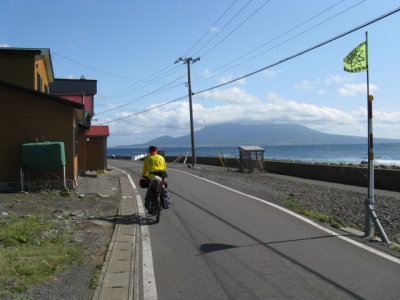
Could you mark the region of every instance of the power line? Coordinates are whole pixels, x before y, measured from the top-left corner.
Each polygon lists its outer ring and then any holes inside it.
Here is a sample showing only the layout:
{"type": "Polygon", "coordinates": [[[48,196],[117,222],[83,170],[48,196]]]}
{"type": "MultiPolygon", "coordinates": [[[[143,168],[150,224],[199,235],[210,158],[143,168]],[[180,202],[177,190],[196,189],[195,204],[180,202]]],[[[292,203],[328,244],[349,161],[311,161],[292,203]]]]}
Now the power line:
{"type": "Polygon", "coordinates": [[[186,74],[176,79],[161,87],[140,97],[136,98],[131,101],[117,107],[94,114],[97,115],[102,114],[104,113],[119,109],[120,108],[130,104],[138,100],[142,99],[151,95],[161,90],[175,82],[181,79],[186,76],[186,74]]]}
{"type": "MultiPolygon", "coordinates": [[[[135,85],[142,84],[148,84],[140,87],[140,88],[144,88],[152,84],[160,83],[152,80],[150,80],[153,76],[162,71],[169,68],[175,65],[169,65],[155,72],[144,79],[133,78],[128,76],[122,75],[117,74],[102,70],[95,67],[90,66],[65,56],[56,52],[52,51],[52,53],[65,59],[85,67],[105,74],[117,77],[131,79],[138,81],[129,86],[110,95],[115,95],[116,93],[120,93],[120,92],[132,89],[135,85]]],[[[177,70],[176,66],[173,70],[163,73],[156,77],[156,79],[158,79],[173,71],[177,70]]],[[[167,87],[168,83],[164,85],[167,87]]]]}
{"type": "Polygon", "coordinates": [[[330,39],[324,42],[318,44],[291,56],[290,56],[272,64],[237,78],[215,86],[205,89],[193,94],[194,95],[200,94],[235,82],[253,75],[270,68],[297,57],[334,41],[356,31],[374,23],[391,15],[400,11],[400,7],[399,7],[383,15],[365,23],[345,32],[330,39]]]}
{"type": "Polygon", "coordinates": [[[219,31],[204,45],[196,52],[195,56],[198,56],[198,53],[201,51],[211,43],[226,27],[248,6],[253,0],[249,0],[232,18],[222,27],[220,31],[219,31]]]}
{"type": "MultiPolygon", "coordinates": [[[[287,61],[304,54],[320,47],[354,32],[372,24],[383,19],[400,11],[400,7],[399,7],[385,14],[371,20],[365,23],[347,31],[328,40],[300,52],[296,54],[281,60],[275,63],[235,79],[219,85],[211,87],[207,89],[202,90],[196,93],[192,93],[192,95],[197,95],[205,92],[211,90],[224,86],[237,81],[253,75],[267,69],[280,64],[287,61]]],[[[134,116],[150,111],[169,104],[186,98],[187,96],[181,97],[160,105],[145,110],[131,115],[116,119],[103,123],[98,125],[102,125],[117,121],[134,116]]]]}
{"type": "MultiPolygon", "coordinates": [[[[110,95],[120,95],[120,93],[124,91],[128,91],[136,87],[136,89],[141,89],[147,87],[148,85],[138,87],[139,82],[136,82],[131,85],[123,89],[113,93],[110,95]]],[[[227,13],[234,5],[238,0],[234,0],[219,18],[215,21],[211,27],[215,26],[227,13]]],[[[143,82],[147,82],[153,76],[162,71],[172,66],[170,65],[168,66],[163,68],[149,76],[142,80],[143,82]]],[[[204,37],[209,31],[208,29],[202,36],[187,52],[188,52],[194,48],[204,37]]],[[[158,75],[154,80],[158,79],[165,76],[171,72],[176,70],[176,67],[175,69],[158,75]]]]}
{"type": "MultiPolygon", "coordinates": [[[[112,93],[110,96],[117,95],[119,95],[121,92],[129,90],[133,88],[143,82],[147,82],[156,83],[155,79],[156,80],[158,80],[160,78],[160,74],[159,76],[155,76],[156,75],[161,72],[173,66],[175,66],[170,64],[168,66],[164,67],[153,73],[145,78],[140,82],[136,82],[124,88],[112,93]],[[153,80],[150,81],[151,77],[152,79],[154,75],[154,82],[153,80]]],[[[169,71],[167,72],[161,74],[164,74],[169,73],[169,71]]],[[[175,67],[174,69],[176,69],[175,67]]],[[[144,87],[146,87],[145,85],[144,87]]]]}
{"type": "Polygon", "coordinates": [[[250,19],[257,13],[266,5],[272,0],[267,0],[260,6],[256,9],[255,9],[253,13],[249,16],[237,26],[223,38],[212,47],[205,52],[202,56],[203,57],[205,56],[219,45],[232,34],[237,30],[250,19]]]}
{"type": "Polygon", "coordinates": [[[368,0],[363,0],[359,2],[344,10],[343,10],[336,14],[305,30],[283,41],[276,45],[265,50],[260,53],[249,58],[242,62],[237,64],[226,70],[224,71],[228,71],[254,59],[286,43],[306,33],[323,24],[333,19],[342,14],[364,2],[368,0]]]}
{"type": "Polygon", "coordinates": [[[67,57],[54,51],[52,51],[52,54],[54,54],[77,64],[93,70],[112,76],[123,78],[130,79],[138,81],[143,81],[143,80],[135,78],[130,77],[125,75],[122,75],[106,71],[88,65],[75,60],[67,57]]]}
{"type": "MultiPolygon", "coordinates": [[[[298,28],[303,25],[307,23],[326,12],[327,11],[335,7],[341,3],[345,1],[346,0],[342,0],[327,8],[306,20],[296,25],[290,29],[280,34],[274,38],[266,42],[252,50],[249,51],[235,59],[219,67],[210,73],[213,73],[228,66],[241,59],[258,50],[267,45],[284,36],[298,28]]],[[[238,66],[242,64],[238,64],[233,67],[233,68],[238,66]]],[[[364,0],[359,3],[366,1],[367,0],[364,0]]],[[[246,60],[245,62],[249,61],[250,60],[246,60]]]]}
{"type": "Polygon", "coordinates": [[[208,28],[194,45],[188,50],[186,52],[185,56],[204,38],[207,34],[208,33],[209,33],[211,28],[215,27],[216,25],[227,13],[234,5],[238,0],[234,0],[230,5],[218,19],[208,28]]]}
{"type": "MultiPolygon", "coordinates": [[[[150,86],[152,84],[137,83],[135,83],[119,91],[114,93],[115,96],[121,96],[121,93],[124,92],[126,93],[131,91],[134,90],[137,92],[146,88],[150,86]]],[[[173,69],[159,74],[153,79],[157,80],[163,77],[169,76],[178,72],[179,70],[176,68],[173,69]]],[[[164,87],[168,85],[172,83],[164,83],[164,87]]]]}
{"type": "MultiPolygon", "coordinates": [[[[127,99],[123,99],[120,101],[113,101],[111,104],[112,104],[116,105],[115,106],[112,110],[116,109],[115,110],[120,108],[121,107],[125,106],[125,104],[121,104],[123,105],[117,107],[117,104],[115,103],[119,102],[131,100],[129,104],[128,102],[126,105],[131,104],[134,102],[136,102],[145,98],[150,94],[153,96],[159,95],[160,94],[178,87],[182,86],[182,83],[180,83],[175,85],[164,87],[164,88],[157,91],[154,91],[148,94],[141,96],[136,97],[138,98],[133,98],[132,99],[133,95],[129,98],[127,99]]],[[[103,106],[110,105],[110,104],[111,103],[102,103],[100,104],[96,104],[96,108],[98,106],[103,106]]],[[[107,110],[100,113],[99,114],[110,111],[110,110],[107,110]]],[[[147,102],[151,99],[149,99],[145,102],[141,102],[142,104],[147,102]]]]}
{"type": "Polygon", "coordinates": [[[111,120],[110,121],[98,124],[99,125],[109,124],[110,123],[121,120],[131,117],[139,115],[144,113],[161,107],[172,103],[181,100],[185,99],[188,96],[184,95],[186,96],[181,97],[165,103],[159,105],[142,111],[137,113],[126,116],[119,118],[111,120]]]}

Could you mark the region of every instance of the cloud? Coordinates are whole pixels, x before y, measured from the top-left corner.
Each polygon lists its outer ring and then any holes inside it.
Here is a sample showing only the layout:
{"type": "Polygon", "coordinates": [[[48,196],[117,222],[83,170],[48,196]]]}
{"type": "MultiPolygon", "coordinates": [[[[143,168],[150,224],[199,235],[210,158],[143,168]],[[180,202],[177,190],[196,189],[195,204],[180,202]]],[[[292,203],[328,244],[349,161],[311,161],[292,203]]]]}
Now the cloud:
{"type": "MultiPolygon", "coordinates": [[[[223,84],[228,82],[232,80],[232,76],[226,76],[228,77],[224,77],[219,80],[219,83],[223,84]]],[[[246,80],[244,79],[245,78],[241,79],[235,82],[242,85],[246,84],[246,80]]]]}
{"type": "Polygon", "coordinates": [[[209,30],[212,32],[218,32],[221,30],[218,28],[213,26],[212,28],[211,26],[209,30]]]}
{"type": "MultiPolygon", "coordinates": [[[[373,110],[373,118],[374,122],[376,122],[386,124],[398,124],[400,119],[400,112],[393,111],[391,112],[386,112],[377,110],[373,110]]],[[[364,107],[360,107],[355,113],[357,114],[360,119],[365,119],[366,121],[367,115],[367,109],[364,107]]]]}
{"type": "Polygon", "coordinates": [[[6,44],[0,44],[0,47],[10,47],[10,45],[6,44]]]}
{"type": "Polygon", "coordinates": [[[213,77],[213,76],[217,75],[217,73],[213,73],[211,72],[207,69],[206,68],[203,72],[203,76],[207,78],[213,77]]]}
{"type": "Polygon", "coordinates": [[[268,93],[268,98],[270,99],[275,103],[268,107],[268,113],[273,114],[268,119],[283,122],[297,122],[308,123],[323,122],[328,123],[332,122],[346,124],[353,122],[354,118],[348,113],[332,108],[303,103],[299,103],[293,100],[287,100],[274,93],[268,93]]]}
{"type": "Polygon", "coordinates": [[[296,89],[300,89],[305,90],[312,91],[316,89],[316,86],[318,82],[314,81],[309,81],[305,80],[295,84],[294,86],[296,89]]]}
{"type": "Polygon", "coordinates": [[[277,76],[277,75],[282,73],[282,70],[264,70],[263,73],[264,74],[268,76],[268,77],[272,77],[277,76]]]}
{"type": "Polygon", "coordinates": [[[243,89],[236,87],[232,87],[232,88],[221,90],[208,91],[201,94],[202,98],[209,100],[213,100],[241,105],[246,105],[260,103],[261,100],[254,96],[250,95],[243,89]]]}
{"type": "Polygon", "coordinates": [[[346,76],[334,75],[330,75],[329,77],[325,79],[324,83],[328,85],[337,84],[342,84],[344,83],[353,81],[353,77],[351,76],[346,76]]]}
{"type": "MultiPolygon", "coordinates": [[[[356,96],[356,95],[365,93],[366,95],[367,89],[367,85],[366,83],[362,83],[360,84],[346,84],[342,87],[337,90],[338,94],[342,96],[356,96]]],[[[374,85],[375,84],[370,84],[369,87],[370,92],[373,92],[378,90],[378,86],[374,85]]]]}
{"type": "MultiPolygon", "coordinates": [[[[285,123],[300,124],[323,132],[339,134],[366,136],[367,126],[366,120],[367,112],[364,107],[348,112],[333,108],[298,102],[294,100],[286,99],[278,94],[269,92],[263,100],[250,94],[245,90],[237,87],[227,89],[205,92],[194,98],[193,110],[195,130],[199,130],[205,126],[227,122],[244,123],[248,124],[271,123],[285,123]],[[204,103],[218,104],[210,107],[204,103]],[[198,102],[201,97],[206,102],[198,102]]],[[[189,134],[189,109],[187,101],[173,103],[133,117],[109,124],[111,133],[109,145],[143,143],[160,136],[167,135],[176,137],[189,134]]],[[[377,137],[398,138],[400,111],[388,112],[374,110],[374,132],[377,137]]],[[[100,123],[120,117],[131,115],[135,112],[122,112],[106,118],[102,115],[98,116],[103,119],[97,121],[100,123]]]]}

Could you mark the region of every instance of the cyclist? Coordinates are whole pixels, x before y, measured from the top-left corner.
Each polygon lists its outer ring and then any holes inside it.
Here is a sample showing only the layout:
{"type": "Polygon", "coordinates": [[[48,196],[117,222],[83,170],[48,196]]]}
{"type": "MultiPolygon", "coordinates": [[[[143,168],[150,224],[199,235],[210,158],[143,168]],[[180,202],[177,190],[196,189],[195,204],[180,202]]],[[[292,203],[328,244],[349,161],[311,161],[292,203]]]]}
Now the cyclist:
{"type": "MultiPolygon", "coordinates": [[[[157,175],[163,179],[168,176],[166,172],[167,170],[167,166],[164,157],[158,154],[158,148],[155,145],[149,146],[148,150],[150,154],[145,158],[142,172],[142,176],[150,180],[157,175]]],[[[164,182],[164,187],[160,195],[161,204],[164,209],[169,207],[169,196],[168,191],[166,188],[166,182],[164,182]]],[[[145,200],[145,206],[148,210],[152,195],[149,188],[146,193],[145,200]]]]}

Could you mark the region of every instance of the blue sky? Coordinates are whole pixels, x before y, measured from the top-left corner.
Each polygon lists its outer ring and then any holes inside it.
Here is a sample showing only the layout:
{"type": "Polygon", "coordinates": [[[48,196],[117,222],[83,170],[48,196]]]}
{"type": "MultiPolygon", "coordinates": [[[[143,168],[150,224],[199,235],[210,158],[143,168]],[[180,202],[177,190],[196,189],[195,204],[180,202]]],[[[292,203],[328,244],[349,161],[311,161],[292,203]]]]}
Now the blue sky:
{"type": "Polygon", "coordinates": [[[400,138],[400,97],[398,92],[400,63],[400,12],[303,55],[231,84],[202,93],[198,92],[263,68],[343,33],[399,7],[400,2],[392,0],[266,0],[200,0],[196,1],[174,0],[135,1],[131,0],[2,0],[0,6],[0,47],[50,48],[55,76],[59,78],[80,78],[82,74],[88,79],[98,79],[98,93],[95,99],[95,124],[108,124],[112,133],[108,142],[110,146],[141,143],[162,135],[179,136],[189,133],[189,111],[187,98],[144,113],[140,112],[187,95],[187,65],[174,63],[178,57],[200,57],[200,61],[191,65],[195,129],[223,122],[246,123],[296,123],[328,133],[367,136],[366,95],[366,73],[348,73],[343,71],[343,58],[365,39],[368,30],[370,79],[370,92],[374,97],[374,137],[400,138]]]}

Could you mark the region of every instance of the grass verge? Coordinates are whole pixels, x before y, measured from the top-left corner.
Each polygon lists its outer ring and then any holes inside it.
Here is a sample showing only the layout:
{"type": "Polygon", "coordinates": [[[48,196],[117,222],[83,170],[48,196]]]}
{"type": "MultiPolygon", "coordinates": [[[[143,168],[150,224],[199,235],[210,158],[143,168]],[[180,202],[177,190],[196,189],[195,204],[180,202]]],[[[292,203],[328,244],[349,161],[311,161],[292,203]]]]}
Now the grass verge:
{"type": "Polygon", "coordinates": [[[395,251],[400,253],[400,245],[394,245],[390,247],[391,249],[395,251]]]}
{"type": "Polygon", "coordinates": [[[289,197],[281,196],[280,195],[279,200],[279,201],[285,204],[292,210],[298,213],[309,217],[318,221],[326,223],[335,228],[339,228],[343,227],[343,224],[334,220],[332,217],[322,214],[318,212],[311,211],[302,207],[300,203],[294,199],[289,197]]]}
{"type": "Polygon", "coordinates": [[[47,282],[57,275],[66,270],[71,265],[82,261],[83,247],[74,241],[69,233],[62,229],[62,223],[54,221],[50,221],[34,216],[19,218],[14,216],[5,218],[0,220],[0,299],[21,293],[26,291],[30,286],[47,282]]]}
{"type": "Polygon", "coordinates": [[[99,282],[103,265],[104,264],[98,264],[95,269],[96,269],[94,277],[91,280],[90,284],[90,288],[95,289],[99,286],[99,282]]]}

